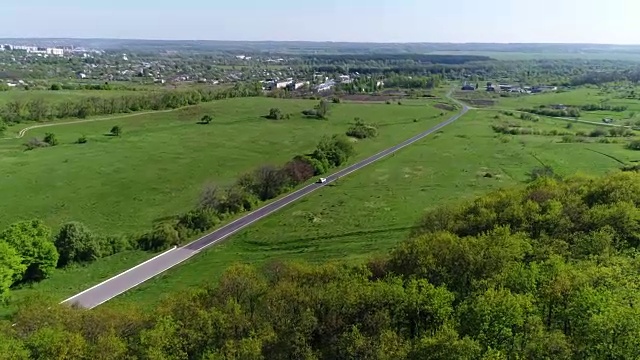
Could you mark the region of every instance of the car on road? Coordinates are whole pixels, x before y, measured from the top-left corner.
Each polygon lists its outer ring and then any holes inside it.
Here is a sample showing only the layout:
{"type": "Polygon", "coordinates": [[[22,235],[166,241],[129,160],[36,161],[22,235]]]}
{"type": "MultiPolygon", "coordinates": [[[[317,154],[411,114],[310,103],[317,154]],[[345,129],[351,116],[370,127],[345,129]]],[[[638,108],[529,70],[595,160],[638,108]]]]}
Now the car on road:
{"type": "Polygon", "coordinates": [[[326,178],[319,178],[318,183],[324,183],[328,180],[326,178]]]}

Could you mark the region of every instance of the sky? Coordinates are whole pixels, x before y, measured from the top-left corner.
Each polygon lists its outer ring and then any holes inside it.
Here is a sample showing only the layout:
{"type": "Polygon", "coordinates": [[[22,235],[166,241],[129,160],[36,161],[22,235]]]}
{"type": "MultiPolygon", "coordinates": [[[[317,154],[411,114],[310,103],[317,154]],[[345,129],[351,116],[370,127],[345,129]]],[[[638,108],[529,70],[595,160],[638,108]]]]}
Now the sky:
{"type": "Polygon", "coordinates": [[[17,37],[56,37],[191,40],[237,40],[387,42],[417,42],[578,43],[640,44],[640,1],[632,0],[316,0],[100,0],[0,0],[8,3],[1,6],[0,38],[17,37]]]}

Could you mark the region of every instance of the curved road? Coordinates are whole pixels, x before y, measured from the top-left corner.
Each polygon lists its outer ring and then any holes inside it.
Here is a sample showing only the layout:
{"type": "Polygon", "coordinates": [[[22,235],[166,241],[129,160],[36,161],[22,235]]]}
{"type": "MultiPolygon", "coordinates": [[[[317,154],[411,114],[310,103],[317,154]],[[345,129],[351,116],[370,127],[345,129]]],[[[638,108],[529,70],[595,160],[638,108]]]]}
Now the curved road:
{"type": "Polygon", "coordinates": [[[358,170],[424,138],[457,120],[472,108],[458,102],[463,107],[459,113],[445,121],[399,144],[387,149],[337,172],[327,177],[325,183],[314,183],[306,186],[252,212],[180,248],[173,248],[139,265],[63,301],[62,303],[71,304],[86,308],[93,308],[169,269],[192,257],[202,250],[217,243],[247,226],[316,190],[331,183],[337,179],[358,170]]]}

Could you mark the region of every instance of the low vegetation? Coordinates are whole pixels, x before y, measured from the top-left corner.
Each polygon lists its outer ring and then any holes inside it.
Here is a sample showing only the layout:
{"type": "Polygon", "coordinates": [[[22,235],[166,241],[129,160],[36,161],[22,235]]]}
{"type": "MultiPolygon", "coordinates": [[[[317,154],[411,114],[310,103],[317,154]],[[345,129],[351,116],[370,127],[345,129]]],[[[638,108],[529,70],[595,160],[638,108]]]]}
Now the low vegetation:
{"type": "Polygon", "coordinates": [[[64,118],[84,118],[97,115],[108,115],[148,110],[154,110],[174,109],[190,105],[194,105],[204,102],[239,97],[257,96],[261,95],[260,89],[252,84],[237,85],[232,88],[224,89],[199,88],[189,90],[158,92],[142,92],[142,94],[118,97],[102,97],[94,96],[73,100],[67,100],[57,103],[51,103],[39,98],[24,100],[18,99],[9,101],[0,108],[0,116],[6,124],[13,124],[28,121],[34,121],[38,122],[64,118]]]}
{"type": "Polygon", "coordinates": [[[365,123],[361,118],[355,118],[354,121],[356,123],[347,130],[346,135],[352,137],[359,139],[373,138],[378,135],[378,128],[374,125],[365,123]]]}
{"type": "Polygon", "coordinates": [[[635,284],[637,256],[632,250],[640,244],[634,220],[638,215],[640,174],[628,172],[601,178],[573,178],[557,181],[543,176],[524,188],[504,189],[456,206],[438,208],[426,213],[411,237],[386,255],[370,259],[365,266],[334,263],[319,265],[275,262],[259,269],[245,264],[229,267],[218,283],[169,298],[151,313],[134,308],[95,309],[89,312],[58,306],[36,299],[21,308],[13,319],[17,326],[1,328],[0,344],[10,358],[19,359],[45,352],[54,358],[66,354],[76,358],[107,351],[112,357],[215,358],[269,359],[290,358],[325,359],[376,358],[411,359],[440,358],[463,359],[513,358],[538,359],[569,359],[602,358],[613,355],[617,358],[638,358],[640,346],[636,335],[640,330],[640,292],[635,284]]]}

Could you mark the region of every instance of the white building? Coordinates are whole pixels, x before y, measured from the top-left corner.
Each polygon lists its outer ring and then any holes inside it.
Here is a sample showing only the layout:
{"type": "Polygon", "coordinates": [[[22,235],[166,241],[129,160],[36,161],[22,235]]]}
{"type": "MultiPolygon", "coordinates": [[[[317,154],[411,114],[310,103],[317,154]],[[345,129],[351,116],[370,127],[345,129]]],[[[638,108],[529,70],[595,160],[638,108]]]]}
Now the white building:
{"type": "Polygon", "coordinates": [[[280,81],[276,83],[276,88],[280,89],[285,88],[290,84],[291,84],[292,81],[288,80],[284,81],[280,81]]]}
{"type": "Polygon", "coordinates": [[[64,50],[60,48],[47,48],[46,51],[47,54],[52,55],[59,56],[63,56],[64,54],[64,50]]]}

